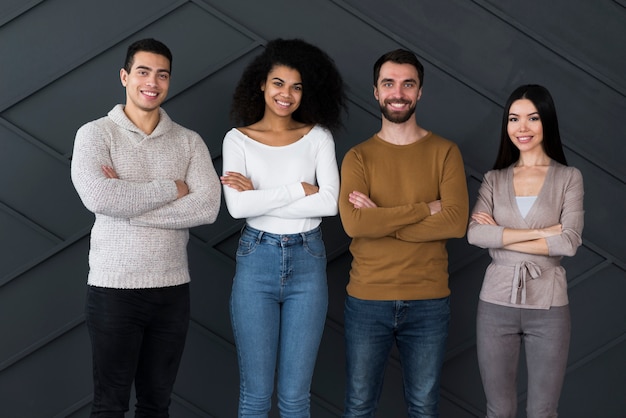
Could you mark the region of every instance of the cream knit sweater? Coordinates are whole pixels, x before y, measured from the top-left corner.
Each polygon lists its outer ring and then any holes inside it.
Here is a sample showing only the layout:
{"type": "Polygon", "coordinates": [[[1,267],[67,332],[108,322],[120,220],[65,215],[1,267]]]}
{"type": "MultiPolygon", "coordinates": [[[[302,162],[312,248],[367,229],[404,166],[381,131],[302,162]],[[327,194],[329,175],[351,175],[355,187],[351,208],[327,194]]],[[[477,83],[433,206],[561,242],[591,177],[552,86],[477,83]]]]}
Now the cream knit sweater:
{"type": "Polygon", "coordinates": [[[221,186],[206,145],[198,134],[173,122],[164,110],[160,108],[160,122],[150,135],[146,135],[127,118],[121,105],[117,105],[103,118],[87,123],[78,130],[75,141],[71,169],[72,181],[86,208],[95,214],[95,222],[92,229],[89,259],[90,268],[88,285],[112,288],[153,288],[179,285],[190,281],[186,248],[189,236],[188,228],[214,222],[219,211],[221,186]],[[179,179],[185,181],[189,188],[189,194],[178,200],[175,181],[179,179]],[[107,179],[102,172],[102,165],[112,165],[120,179],[107,179]]]}

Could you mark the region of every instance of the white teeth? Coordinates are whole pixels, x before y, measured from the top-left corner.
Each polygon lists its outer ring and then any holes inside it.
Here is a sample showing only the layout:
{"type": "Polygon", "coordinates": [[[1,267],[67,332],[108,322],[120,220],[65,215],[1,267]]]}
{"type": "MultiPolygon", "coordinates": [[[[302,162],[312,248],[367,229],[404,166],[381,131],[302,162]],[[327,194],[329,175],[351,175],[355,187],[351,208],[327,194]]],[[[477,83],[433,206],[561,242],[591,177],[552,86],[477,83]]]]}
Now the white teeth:
{"type": "Polygon", "coordinates": [[[278,104],[282,106],[288,106],[291,104],[287,102],[277,101],[278,104]]]}
{"type": "Polygon", "coordinates": [[[399,108],[403,108],[407,105],[406,103],[398,102],[389,102],[389,105],[394,108],[401,109],[399,108]]]}
{"type": "Polygon", "coordinates": [[[148,96],[155,97],[157,96],[157,93],[153,92],[149,92],[145,91],[143,93],[148,96]]]}

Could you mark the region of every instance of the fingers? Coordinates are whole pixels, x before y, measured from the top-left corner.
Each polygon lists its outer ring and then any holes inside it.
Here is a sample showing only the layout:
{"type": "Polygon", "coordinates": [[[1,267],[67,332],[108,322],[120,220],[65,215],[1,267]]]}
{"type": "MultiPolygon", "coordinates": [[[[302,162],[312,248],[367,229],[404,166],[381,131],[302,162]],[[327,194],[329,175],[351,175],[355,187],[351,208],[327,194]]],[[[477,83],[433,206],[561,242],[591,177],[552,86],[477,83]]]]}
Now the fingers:
{"type": "Polygon", "coordinates": [[[357,191],[352,191],[354,192],[350,193],[348,198],[350,203],[352,203],[355,209],[366,208],[374,208],[378,206],[366,195],[362,193],[357,191]]]}
{"type": "Polygon", "coordinates": [[[487,225],[497,225],[497,224],[491,215],[488,214],[483,212],[477,212],[470,217],[475,221],[480,224],[487,225]]]}
{"type": "Polygon", "coordinates": [[[430,210],[430,214],[433,215],[437,213],[441,212],[442,208],[441,201],[439,200],[434,200],[436,201],[429,202],[428,205],[430,210]]]}
{"type": "Polygon", "coordinates": [[[115,170],[110,166],[103,165],[101,168],[106,178],[113,179],[117,179],[119,178],[115,170]]]}
{"type": "Polygon", "coordinates": [[[175,182],[177,187],[177,199],[179,199],[189,194],[189,190],[188,186],[184,181],[180,180],[176,180],[175,182]]]}
{"type": "Polygon", "coordinates": [[[306,196],[308,196],[319,192],[319,187],[305,182],[301,182],[301,184],[305,193],[306,196]]]}
{"type": "Polygon", "coordinates": [[[225,172],[225,174],[219,178],[223,185],[230,187],[238,191],[254,190],[254,188],[251,180],[239,173],[235,172],[225,172]]]}

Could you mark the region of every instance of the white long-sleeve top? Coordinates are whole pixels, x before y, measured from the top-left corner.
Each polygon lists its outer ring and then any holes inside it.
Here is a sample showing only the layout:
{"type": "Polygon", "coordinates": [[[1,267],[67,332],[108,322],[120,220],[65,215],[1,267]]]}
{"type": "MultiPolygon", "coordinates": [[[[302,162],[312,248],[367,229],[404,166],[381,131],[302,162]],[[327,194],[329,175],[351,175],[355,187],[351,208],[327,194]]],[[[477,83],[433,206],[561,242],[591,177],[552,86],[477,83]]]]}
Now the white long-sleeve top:
{"type": "Polygon", "coordinates": [[[112,288],[153,288],[179,285],[190,281],[186,248],[190,227],[215,222],[220,206],[220,183],[205,143],[198,134],[173,122],[162,108],[158,125],[150,135],[145,134],[128,119],[123,110],[123,105],[117,105],[104,117],[83,125],[76,134],[71,167],[72,181],[84,205],[96,216],[91,233],[89,285],[112,288]],[[177,200],[176,180],[184,180],[189,187],[189,194],[177,200]],[[106,178],[102,170],[102,165],[114,167],[119,179],[106,178]]]}
{"type": "Polygon", "coordinates": [[[243,217],[251,227],[267,232],[279,234],[289,234],[309,231],[320,225],[322,216],[334,216],[338,213],[339,173],[335,153],[334,141],[331,132],[317,124],[297,142],[284,146],[268,146],[250,138],[234,127],[226,134],[223,144],[223,172],[237,172],[252,180],[254,190],[240,192],[224,185],[224,194],[227,207],[231,216],[238,219],[243,217]],[[319,186],[319,193],[306,196],[301,181],[319,186]]]}

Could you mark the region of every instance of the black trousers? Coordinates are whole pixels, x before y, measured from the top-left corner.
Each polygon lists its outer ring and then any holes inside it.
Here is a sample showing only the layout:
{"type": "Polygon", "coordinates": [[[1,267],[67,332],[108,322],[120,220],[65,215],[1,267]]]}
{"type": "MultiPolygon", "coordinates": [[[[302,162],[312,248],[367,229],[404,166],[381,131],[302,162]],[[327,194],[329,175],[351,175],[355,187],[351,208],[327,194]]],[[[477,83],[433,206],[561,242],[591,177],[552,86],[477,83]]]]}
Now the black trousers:
{"type": "Polygon", "coordinates": [[[131,388],[134,380],[137,400],[135,417],[161,418],[169,416],[170,399],[184,347],[189,324],[190,308],[189,284],[171,287],[148,289],[116,289],[87,286],[86,321],[92,345],[94,394],[91,417],[108,418],[122,418],[129,407],[131,388]]]}

